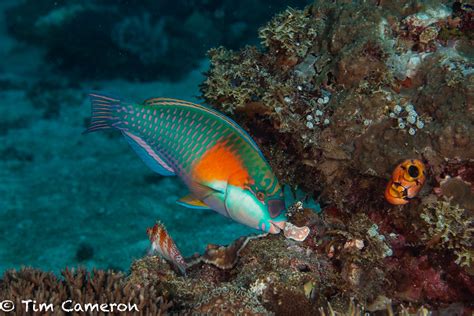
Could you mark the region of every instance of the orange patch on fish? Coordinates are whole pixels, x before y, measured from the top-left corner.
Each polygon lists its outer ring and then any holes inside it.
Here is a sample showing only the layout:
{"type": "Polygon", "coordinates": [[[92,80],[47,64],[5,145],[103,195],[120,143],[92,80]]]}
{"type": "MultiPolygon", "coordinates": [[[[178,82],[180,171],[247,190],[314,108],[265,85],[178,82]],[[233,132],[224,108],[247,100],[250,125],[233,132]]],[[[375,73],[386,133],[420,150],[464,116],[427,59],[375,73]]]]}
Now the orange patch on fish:
{"type": "Polygon", "coordinates": [[[394,183],[393,180],[390,180],[386,188],[385,193],[385,197],[388,202],[394,205],[400,205],[407,204],[409,201],[407,196],[406,189],[401,185],[394,183]]]}
{"type": "Polygon", "coordinates": [[[228,181],[230,184],[241,187],[245,186],[249,181],[249,175],[240,158],[227,146],[225,142],[218,142],[203,155],[199,161],[197,161],[193,168],[193,177],[198,180],[205,182],[218,181],[228,181]]]}
{"type": "Polygon", "coordinates": [[[164,229],[160,229],[156,231],[159,232],[159,243],[162,248],[166,247],[165,246],[165,242],[166,242],[168,237],[167,236],[167,231],[164,229]]]}

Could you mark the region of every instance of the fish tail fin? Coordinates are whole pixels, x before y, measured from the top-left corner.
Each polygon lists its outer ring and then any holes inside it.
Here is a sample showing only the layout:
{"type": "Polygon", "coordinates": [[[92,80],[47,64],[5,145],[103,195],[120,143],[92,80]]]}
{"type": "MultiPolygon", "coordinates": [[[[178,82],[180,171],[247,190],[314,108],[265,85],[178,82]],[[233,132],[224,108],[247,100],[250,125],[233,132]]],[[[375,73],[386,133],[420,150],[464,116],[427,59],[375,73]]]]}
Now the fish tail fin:
{"type": "Polygon", "coordinates": [[[91,103],[91,118],[90,123],[88,127],[83,133],[83,134],[105,129],[118,128],[121,122],[119,112],[122,102],[120,99],[110,96],[99,93],[94,92],[89,94],[90,99],[91,103]]]}

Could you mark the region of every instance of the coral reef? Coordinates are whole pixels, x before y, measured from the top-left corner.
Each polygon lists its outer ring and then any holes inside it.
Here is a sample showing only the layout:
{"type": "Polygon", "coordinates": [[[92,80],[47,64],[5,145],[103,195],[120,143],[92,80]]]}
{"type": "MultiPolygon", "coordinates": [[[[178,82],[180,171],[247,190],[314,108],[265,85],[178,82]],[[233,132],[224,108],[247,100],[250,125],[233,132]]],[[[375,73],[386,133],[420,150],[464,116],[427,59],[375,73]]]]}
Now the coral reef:
{"type": "Polygon", "coordinates": [[[88,273],[83,270],[62,272],[64,280],[60,280],[53,275],[30,269],[7,272],[0,282],[0,294],[9,300],[27,296],[39,301],[46,300],[56,305],[67,298],[77,302],[126,302],[136,303],[141,313],[198,313],[232,315],[236,314],[259,315],[304,315],[373,312],[408,314],[421,309],[441,312],[449,310],[467,314],[472,311],[468,305],[474,292],[473,278],[457,264],[440,268],[436,265],[443,259],[432,252],[427,255],[415,256],[408,249],[397,244],[393,235],[384,235],[365,214],[355,214],[350,217],[336,209],[326,209],[325,214],[318,214],[311,209],[293,208],[292,222],[299,225],[305,224],[311,228],[311,235],[303,242],[296,242],[279,235],[266,234],[241,238],[228,247],[210,245],[205,253],[188,259],[189,266],[185,277],[162,258],[155,256],[147,256],[134,262],[127,277],[119,273],[99,271],[88,273]]]}
{"type": "Polygon", "coordinates": [[[468,303],[474,293],[474,283],[472,277],[457,265],[440,268],[434,262],[436,253],[415,257],[406,246],[401,252],[393,234],[385,236],[365,214],[356,214],[351,218],[342,219],[347,215],[330,208],[323,216],[310,209],[300,209],[293,212],[292,221],[297,225],[307,224],[311,229],[311,234],[302,244],[277,235],[267,235],[244,237],[228,247],[209,246],[208,253],[192,258],[187,277],[179,276],[164,260],[157,257],[148,257],[138,260],[132,265],[129,283],[139,287],[154,284],[163,294],[174,302],[172,312],[189,312],[233,314],[267,314],[286,315],[295,314],[308,315],[355,311],[411,313],[410,309],[439,310],[453,309],[465,314],[470,311],[468,303]],[[233,266],[216,264],[219,260],[226,261],[229,256],[235,260],[233,266]],[[213,261],[208,260],[212,253],[213,261]],[[409,310],[403,306],[411,306],[409,310]]]}
{"type": "Polygon", "coordinates": [[[439,307],[472,298],[473,271],[472,260],[473,239],[472,235],[474,180],[473,152],[474,116],[472,97],[474,74],[472,33],[472,7],[459,2],[432,1],[428,3],[381,1],[374,3],[332,3],[317,1],[303,10],[289,9],[278,15],[259,31],[263,49],[249,46],[237,51],[221,48],[210,50],[211,67],[201,88],[206,102],[230,115],[256,139],[282,182],[301,188],[321,202],[323,219],[314,229],[318,232],[312,239],[311,249],[327,255],[340,275],[339,282],[329,282],[335,291],[349,292],[365,307],[381,302],[428,302],[439,307]],[[383,189],[396,165],[408,158],[419,158],[426,166],[426,185],[412,202],[404,206],[391,206],[384,199],[383,189]]]}
{"type": "MultiPolygon", "coordinates": [[[[353,189],[372,176],[367,192],[378,192],[379,179],[385,179],[397,163],[408,157],[423,157],[436,174],[457,158],[465,163],[474,157],[472,149],[473,120],[472,103],[469,92],[473,79],[472,50],[465,51],[470,39],[464,36],[446,40],[436,37],[428,41],[434,46],[431,50],[419,48],[420,35],[429,28],[446,24],[456,14],[446,5],[436,1],[425,6],[407,5],[394,5],[385,1],[378,6],[371,4],[345,4],[341,6],[324,2],[317,2],[304,10],[286,10],[259,31],[265,50],[249,47],[237,52],[221,48],[210,50],[211,68],[202,87],[204,99],[217,108],[231,115],[249,131],[261,145],[274,168],[285,182],[300,185],[304,190],[316,193],[322,192],[324,200],[337,201],[338,206],[364,207],[366,195],[353,189]]],[[[371,199],[379,202],[381,194],[371,199]]],[[[426,33],[421,40],[426,43],[426,33]]]]}

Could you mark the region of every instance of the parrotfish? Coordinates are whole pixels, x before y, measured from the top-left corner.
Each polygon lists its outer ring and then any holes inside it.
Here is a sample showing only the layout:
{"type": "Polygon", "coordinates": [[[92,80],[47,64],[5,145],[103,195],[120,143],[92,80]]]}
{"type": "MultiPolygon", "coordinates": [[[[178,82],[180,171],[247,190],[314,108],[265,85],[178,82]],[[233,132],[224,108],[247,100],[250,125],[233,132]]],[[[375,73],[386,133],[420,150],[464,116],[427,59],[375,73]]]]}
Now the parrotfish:
{"type": "Polygon", "coordinates": [[[186,271],[187,265],[184,259],[173,240],[162,223],[158,221],[152,228],[148,228],[147,231],[151,244],[151,248],[152,252],[157,252],[163,257],[177,266],[182,274],[186,276],[186,271]]]}
{"type": "Polygon", "coordinates": [[[297,226],[285,228],[287,222],[283,191],[277,179],[259,148],[249,135],[231,119],[216,111],[205,106],[181,100],[165,98],[152,98],[140,103],[126,102],[114,97],[94,93],[90,95],[92,106],[92,116],[90,125],[85,132],[90,132],[106,129],[114,129],[119,130],[135,151],[152,170],[164,176],[178,176],[191,192],[177,202],[184,206],[197,209],[211,209],[244,225],[274,234],[284,230],[286,236],[293,239],[297,236],[306,238],[297,226]]]}

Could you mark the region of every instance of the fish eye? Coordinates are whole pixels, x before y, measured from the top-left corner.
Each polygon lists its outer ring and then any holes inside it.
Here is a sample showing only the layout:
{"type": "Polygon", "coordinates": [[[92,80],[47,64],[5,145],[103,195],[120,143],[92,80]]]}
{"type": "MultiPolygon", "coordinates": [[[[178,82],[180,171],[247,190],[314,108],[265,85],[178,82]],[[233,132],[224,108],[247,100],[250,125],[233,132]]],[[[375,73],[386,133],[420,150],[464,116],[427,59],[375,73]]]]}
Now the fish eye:
{"type": "Polygon", "coordinates": [[[413,178],[417,178],[419,175],[419,171],[418,167],[417,167],[413,165],[412,165],[410,166],[409,166],[408,170],[408,174],[413,178]]]}
{"type": "Polygon", "coordinates": [[[262,191],[258,191],[256,195],[256,196],[260,201],[264,201],[265,199],[265,193],[262,191]]]}

